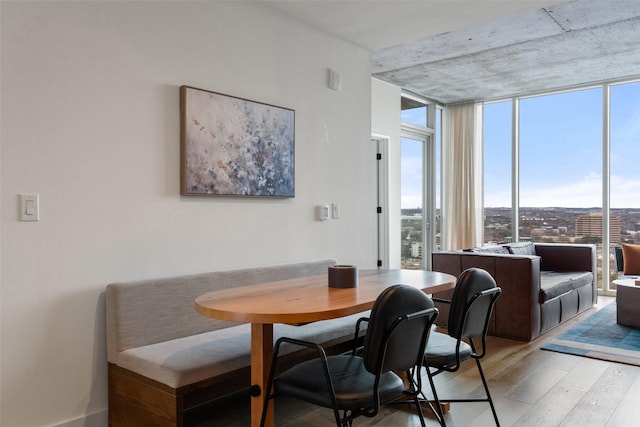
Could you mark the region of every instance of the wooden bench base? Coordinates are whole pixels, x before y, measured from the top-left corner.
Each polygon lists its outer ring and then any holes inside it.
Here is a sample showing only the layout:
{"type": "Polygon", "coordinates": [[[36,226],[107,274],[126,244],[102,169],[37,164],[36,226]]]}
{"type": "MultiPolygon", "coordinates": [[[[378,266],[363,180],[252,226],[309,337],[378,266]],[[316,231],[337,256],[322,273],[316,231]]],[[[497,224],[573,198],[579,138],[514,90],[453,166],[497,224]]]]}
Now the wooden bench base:
{"type": "Polygon", "coordinates": [[[166,385],[119,367],[113,364],[109,364],[109,427],[129,427],[134,426],[147,427],[183,427],[185,410],[245,388],[248,390],[250,374],[248,367],[223,376],[193,384],[179,389],[174,389],[166,385]]]}
{"type": "MultiPolygon", "coordinates": [[[[250,366],[223,375],[176,389],[113,364],[109,363],[109,389],[108,393],[109,405],[109,427],[184,427],[184,411],[239,391],[249,394],[250,380],[250,366]]],[[[315,356],[315,352],[303,350],[283,356],[279,363],[279,369],[286,369],[297,363],[315,356]]],[[[326,354],[339,354],[350,350],[353,346],[353,340],[345,338],[325,345],[326,354]]]]}

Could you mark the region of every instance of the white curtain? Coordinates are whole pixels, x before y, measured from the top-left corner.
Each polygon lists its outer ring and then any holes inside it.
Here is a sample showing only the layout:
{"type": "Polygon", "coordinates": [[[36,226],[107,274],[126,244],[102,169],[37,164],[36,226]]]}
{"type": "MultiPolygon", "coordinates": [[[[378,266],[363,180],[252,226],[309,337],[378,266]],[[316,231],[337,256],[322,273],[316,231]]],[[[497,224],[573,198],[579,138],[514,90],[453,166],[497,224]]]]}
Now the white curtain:
{"type": "Polygon", "coordinates": [[[474,104],[461,104],[447,107],[446,114],[445,139],[443,147],[443,217],[443,249],[458,249],[469,248],[482,245],[483,216],[482,207],[482,129],[481,106],[474,104]]]}

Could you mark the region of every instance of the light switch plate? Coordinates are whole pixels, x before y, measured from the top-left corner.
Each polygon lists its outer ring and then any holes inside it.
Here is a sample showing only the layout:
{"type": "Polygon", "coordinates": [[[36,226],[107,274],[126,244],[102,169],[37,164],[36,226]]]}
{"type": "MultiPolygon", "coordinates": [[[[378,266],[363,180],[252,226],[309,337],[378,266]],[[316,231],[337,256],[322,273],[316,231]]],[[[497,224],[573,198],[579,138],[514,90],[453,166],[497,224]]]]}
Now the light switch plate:
{"type": "Polygon", "coordinates": [[[20,214],[21,221],[39,221],[39,194],[20,194],[20,208],[21,216],[20,214]]]}
{"type": "Polygon", "coordinates": [[[340,205],[337,203],[332,203],[332,217],[333,219],[337,219],[340,218],[340,205]]]}

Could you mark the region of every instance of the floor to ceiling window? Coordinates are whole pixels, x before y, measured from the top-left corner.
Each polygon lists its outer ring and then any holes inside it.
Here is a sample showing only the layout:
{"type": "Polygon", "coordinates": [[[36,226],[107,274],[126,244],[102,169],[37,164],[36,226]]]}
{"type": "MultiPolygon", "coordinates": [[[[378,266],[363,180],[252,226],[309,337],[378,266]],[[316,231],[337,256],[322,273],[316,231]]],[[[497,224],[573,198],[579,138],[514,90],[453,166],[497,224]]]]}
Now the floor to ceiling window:
{"type": "Polygon", "coordinates": [[[517,241],[593,243],[598,247],[599,285],[604,292],[610,290],[610,279],[616,276],[611,253],[602,251],[625,242],[640,243],[640,169],[633,166],[640,154],[640,82],[601,86],[545,95],[518,98],[484,105],[484,211],[485,215],[484,242],[490,244],[517,241]],[[610,88],[609,141],[604,137],[603,126],[607,111],[606,92],[610,88]],[[603,165],[610,148],[609,174],[603,173],[603,165]],[[610,276],[602,277],[603,265],[609,265],[610,276]],[[608,242],[603,240],[603,236],[609,236],[608,242]]]}
{"type": "MultiPolygon", "coordinates": [[[[616,242],[612,241],[612,246],[618,243],[640,244],[640,168],[638,164],[640,160],[640,82],[610,85],[610,209],[612,221],[617,219],[619,227],[614,230],[612,222],[612,237],[616,237],[616,242]]],[[[612,279],[618,274],[615,265],[612,261],[611,274],[612,279]]],[[[615,259],[611,253],[610,259],[615,259]]]]}
{"type": "Polygon", "coordinates": [[[512,112],[512,101],[507,101],[485,104],[483,114],[483,127],[484,153],[483,157],[484,187],[484,242],[488,245],[511,242],[513,234],[512,227],[512,130],[511,122],[512,112]]]}
{"type": "Polygon", "coordinates": [[[520,240],[529,239],[534,241],[559,242],[601,243],[602,234],[591,233],[589,228],[578,229],[577,220],[588,215],[591,221],[602,222],[602,88],[597,88],[522,99],[520,103],[519,126],[519,137],[520,171],[519,234],[520,240]]]}

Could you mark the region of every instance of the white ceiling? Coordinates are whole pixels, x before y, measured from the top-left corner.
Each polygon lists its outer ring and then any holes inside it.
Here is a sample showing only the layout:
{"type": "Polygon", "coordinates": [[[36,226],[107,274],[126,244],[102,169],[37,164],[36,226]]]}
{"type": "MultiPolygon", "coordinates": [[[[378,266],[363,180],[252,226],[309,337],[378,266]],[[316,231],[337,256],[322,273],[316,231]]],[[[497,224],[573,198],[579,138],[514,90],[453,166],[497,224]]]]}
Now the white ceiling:
{"type": "Polygon", "coordinates": [[[492,99],[604,81],[640,76],[640,0],[579,0],[563,1],[504,0],[500,1],[480,0],[264,0],[263,2],[289,16],[343,40],[372,51],[372,75],[423,96],[445,103],[492,99]]]}

